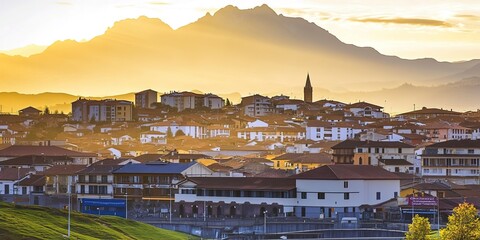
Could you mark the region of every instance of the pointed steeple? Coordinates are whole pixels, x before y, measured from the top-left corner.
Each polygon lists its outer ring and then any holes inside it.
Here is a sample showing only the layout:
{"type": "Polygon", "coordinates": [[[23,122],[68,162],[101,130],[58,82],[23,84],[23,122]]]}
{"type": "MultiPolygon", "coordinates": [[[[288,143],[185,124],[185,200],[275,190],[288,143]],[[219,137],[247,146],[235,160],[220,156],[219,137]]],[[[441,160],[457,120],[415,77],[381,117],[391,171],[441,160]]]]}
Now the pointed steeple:
{"type": "Polygon", "coordinates": [[[307,77],[306,82],[304,89],[304,101],[308,103],[311,103],[313,100],[313,91],[309,75],[309,73],[307,73],[307,77]]]}
{"type": "Polygon", "coordinates": [[[305,87],[307,88],[311,88],[312,87],[311,84],[310,80],[309,73],[307,73],[307,77],[305,87]]]}

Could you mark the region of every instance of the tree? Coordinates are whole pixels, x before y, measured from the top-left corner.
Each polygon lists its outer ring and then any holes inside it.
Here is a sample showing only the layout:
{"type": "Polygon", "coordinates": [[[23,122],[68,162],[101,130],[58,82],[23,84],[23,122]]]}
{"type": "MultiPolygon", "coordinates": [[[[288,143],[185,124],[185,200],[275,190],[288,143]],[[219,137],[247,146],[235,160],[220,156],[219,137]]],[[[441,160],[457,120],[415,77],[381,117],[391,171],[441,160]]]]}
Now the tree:
{"type": "Polygon", "coordinates": [[[229,99],[227,97],[226,102],[226,106],[231,106],[231,103],[229,99]]]}
{"type": "Polygon", "coordinates": [[[430,233],[431,229],[430,224],[427,218],[423,217],[418,216],[420,215],[416,215],[413,219],[412,224],[409,225],[409,229],[405,236],[407,240],[424,240],[429,239],[428,234],[430,233]]]}
{"type": "Polygon", "coordinates": [[[185,133],[181,130],[180,129],[178,130],[177,131],[175,135],[175,137],[184,136],[185,136],[185,133]]]}
{"type": "Polygon", "coordinates": [[[48,107],[45,107],[44,111],[44,115],[49,115],[50,113],[50,111],[48,107]]]}
{"type": "Polygon", "coordinates": [[[170,127],[168,127],[167,130],[166,137],[168,138],[172,138],[173,137],[173,133],[170,127]]]}
{"type": "Polygon", "coordinates": [[[441,239],[446,240],[461,240],[480,239],[480,222],[479,218],[477,214],[477,210],[472,204],[468,203],[463,203],[453,209],[453,214],[448,217],[448,222],[445,229],[442,229],[440,233],[441,239]]]}

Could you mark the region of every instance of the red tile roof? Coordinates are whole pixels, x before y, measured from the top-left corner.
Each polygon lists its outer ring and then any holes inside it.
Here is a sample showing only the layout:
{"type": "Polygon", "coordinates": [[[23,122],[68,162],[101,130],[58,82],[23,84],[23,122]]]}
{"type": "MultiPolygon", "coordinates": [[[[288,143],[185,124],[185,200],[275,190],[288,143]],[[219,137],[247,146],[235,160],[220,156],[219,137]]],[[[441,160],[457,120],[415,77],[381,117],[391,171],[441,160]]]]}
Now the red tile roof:
{"type": "Polygon", "coordinates": [[[30,177],[24,179],[17,184],[20,186],[44,186],[46,183],[45,176],[43,175],[30,175],[30,177]]]}
{"type": "Polygon", "coordinates": [[[217,189],[240,190],[291,190],[296,188],[295,179],[289,178],[268,178],[246,177],[206,177],[202,178],[198,177],[199,178],[189,178],[187,179],[197,184],[197,188],[202,189],[217,189]]]}
{"type": "Polygon", "coordinates": [[[398,180],[402,179],[399,176],[380,167],[367,165],[347,165],[340,164],[338,165],[325,165],[321,167],[305,172],[292,176],[293,178],[298,179],[327,180],[398,180]]]}
{"type": "Polygon", "coordinates": [[[44,171],[44,175],[50,175],[48,176],[59,175],[75,175],[80,171],[84,170],[86,167],[86,165],[56,165],[44,171]]]}
{"type": "Polygon", "coordinates": [[[96,154],[94,153],[79,152],[66,149],[56,146],[43,146],[21,145],[14,145],[1,150],[0,151],[0,157],[16,157],[28,155],[33,155],[42,156],[40,155],[49,156],[57,156],[78,157],[96,157],[96,154]]]}
{"type": "Polygon", "coordinates": [[[34,171],[33,169],[27,168],[4,168],[0,169],[0,180],[18,180],[22,178],[28,174],[29,173],[34,171]]]}

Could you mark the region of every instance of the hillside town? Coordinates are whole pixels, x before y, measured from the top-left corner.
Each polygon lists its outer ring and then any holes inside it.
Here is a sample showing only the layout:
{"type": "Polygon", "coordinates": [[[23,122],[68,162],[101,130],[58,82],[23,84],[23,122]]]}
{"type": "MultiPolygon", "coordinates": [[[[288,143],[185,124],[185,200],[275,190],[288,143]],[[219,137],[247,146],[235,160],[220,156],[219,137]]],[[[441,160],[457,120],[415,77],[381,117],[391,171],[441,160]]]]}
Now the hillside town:
{"type": "Polygon", "coordinates": [[[257,94],[243,97],[240,103],[235,104],[212,93],[204,94],[174,91],[162,94],[150,89],[135,94],[135,102],[118,99],[92,100],[81,98],[71,103],[71,113],[65,114],[27,106],[16,114],[0,114],[0,200],[23,204],[32,204],[63,208],[71,197],[77,210],[86,213],[102,215],[113,215],[138,219],[170,221],[177,219],[271,218],[330,219],[337,221],[347,218],[363,220],[409,221],[415,212],[443,223],[458,204],[467,201],[480,208],[480,111],[459,112],[449,109],[424,107],[392,116],[376,103],[361,102],[347,103],[325,99],[315,101],[309,74],[304,89],[304,99],[293,99],[285,95],[268,97],[257,94]],[[115,200],[126,201],[119,206],[115,200]]]}

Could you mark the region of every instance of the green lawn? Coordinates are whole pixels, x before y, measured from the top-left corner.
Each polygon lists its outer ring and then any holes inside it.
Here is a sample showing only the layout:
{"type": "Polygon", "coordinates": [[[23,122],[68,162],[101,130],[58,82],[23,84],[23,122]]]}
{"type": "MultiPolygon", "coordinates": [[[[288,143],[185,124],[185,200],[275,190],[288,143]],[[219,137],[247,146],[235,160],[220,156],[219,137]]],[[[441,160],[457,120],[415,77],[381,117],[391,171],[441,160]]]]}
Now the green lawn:
{"type": "MultiPolygon", "coordinates": [[[[42,207],[34,206],[25,206],[15,205],[0,202],[0,239],[4,240],[11,239],[65,239],[64,235],[67,235],[67,221],[68,211],[42,207]]],[[[97,216],[81,214],[76,212],[72,212],[71,217],[71,233],[72,239],[166,239],[177,240],[184,239],[196,239],[195,237],[181,233],[162,229],[147,224],[112,216],[97,216]]]]}

